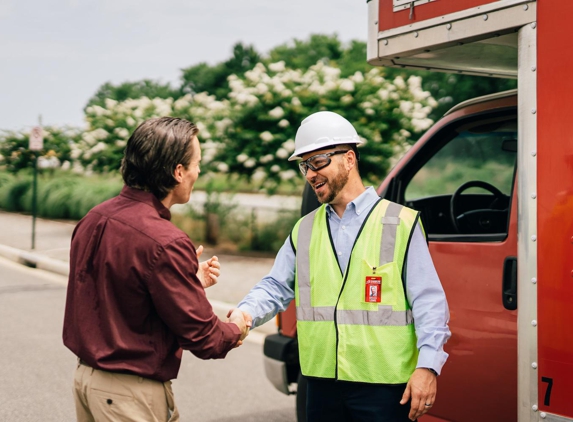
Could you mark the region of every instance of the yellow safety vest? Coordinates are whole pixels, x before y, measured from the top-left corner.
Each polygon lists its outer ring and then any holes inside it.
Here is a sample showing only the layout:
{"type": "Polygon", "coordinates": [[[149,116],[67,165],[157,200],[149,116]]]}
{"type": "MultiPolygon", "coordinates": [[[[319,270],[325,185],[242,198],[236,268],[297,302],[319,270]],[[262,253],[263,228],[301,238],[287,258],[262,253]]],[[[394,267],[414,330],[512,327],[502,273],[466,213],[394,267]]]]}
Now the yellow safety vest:
{"type": "Polygon", "coordinates": [[[299,353],[302,373],[307,376],[371,383],[397,384],[406,383],[415,369],[418,355],[412,313],[405,294],[402,273],[409,242],[418,218],[416,211],[386,200],[380,200],[371,210],[358,234],[345,273],[341,272],[331,240],[327,222],[326,205],[322,206],[299,220],[293,229],[292,240],[296,248],[296,273],[295,294],[299,353]],[[378,293],[376,289],[380,289],[380,297],[371,294],[378,293]],[[369,290],[373,280],[375,287],[369,290]]]}

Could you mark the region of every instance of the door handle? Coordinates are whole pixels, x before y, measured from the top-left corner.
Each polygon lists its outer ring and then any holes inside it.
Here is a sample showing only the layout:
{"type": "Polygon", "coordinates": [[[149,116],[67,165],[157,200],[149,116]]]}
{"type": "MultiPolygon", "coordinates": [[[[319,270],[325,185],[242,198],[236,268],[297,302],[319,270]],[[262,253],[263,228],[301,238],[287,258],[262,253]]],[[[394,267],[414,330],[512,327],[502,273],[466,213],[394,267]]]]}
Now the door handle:
{"type": "Polygon", "coordinates": [[[511,310],[517,310],[517,257],[507,257],[504,262],[503,272],[502,291],[502,299],[503,305],[506,309],[511,310]]]}

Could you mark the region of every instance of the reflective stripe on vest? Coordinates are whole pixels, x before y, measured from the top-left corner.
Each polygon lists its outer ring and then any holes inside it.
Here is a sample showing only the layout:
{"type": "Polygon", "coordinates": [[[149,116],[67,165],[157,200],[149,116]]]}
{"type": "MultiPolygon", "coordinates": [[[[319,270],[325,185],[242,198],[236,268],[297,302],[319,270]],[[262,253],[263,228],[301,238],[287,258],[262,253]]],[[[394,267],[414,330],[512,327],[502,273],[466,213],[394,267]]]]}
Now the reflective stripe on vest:
{"type": "MultiPolygon", "coordinates": [[[[296,255],[299,299],[299,303],[296,309],[296,317],[298,321],[334,321],[334,315],[335,307],[311,307],[310,265],[310,243],[315,216],[318,210],[315,210],[302,219],[298,232],[296,255]]],[[[391,306],[380,305],[377,311],[357,310],[337,310],[337,322],[341,324],[383,326],[405,326],[413,323],[413,316],[410,309],[403,311],[393,311],[391,306]]],[[[400,222],[399,215],[404,206],[394,203],[390,203],[381,222],[384,226],[380,249],[380,266],[394,260],[397,228],[400,222]]]]}

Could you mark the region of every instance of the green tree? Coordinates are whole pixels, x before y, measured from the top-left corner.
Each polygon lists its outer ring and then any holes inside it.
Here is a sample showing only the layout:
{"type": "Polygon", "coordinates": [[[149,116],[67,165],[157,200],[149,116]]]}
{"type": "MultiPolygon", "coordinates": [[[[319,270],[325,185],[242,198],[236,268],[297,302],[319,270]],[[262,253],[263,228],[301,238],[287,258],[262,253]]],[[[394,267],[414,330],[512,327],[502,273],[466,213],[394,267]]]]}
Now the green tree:
{"type": "Polygon", "coordinates": [[[94,95],[89,99],[85,109],[91,106],[96,105],[101,107],[105,107],[105,99],[111,99],[117,101],[124,101],[128,99],[136,99],[144,97],[151,98],[172,98],[176,99],[183,95],[179,89],[174,88],[168,83],[162,83],[147,79],[133,82],[125,82],[118,85],[107,82],[100,86],[94,95]]]}
{"type": "Polygon", "coordinates": [[[338,61],[343,55],[343,46],[337,35],[311,34],[308,40],[304,40],[294,39],[290,42],[278,46],[272,49],[268,54],[268,58],[267,63],[271,63],[284,61],[287,68],[306,70],[320,61],[327,65],[332,61],[338,61]]]}
{"type": "Polygon", "coordinates": [[[366,43],[358,40],[352,40],[344,49],[341,56],[336,64],[341,70],[341,76],[346,77],[351,75],[358,71],[359,72],[366,73],[374,67],[367,63],[366,59],[367,55],[366,51],[367,49],[366,43]]]}
{"type": "Polygon", "coordinates": [[[225,61],[212,66],[204,62],[198,64],[187,68],[182,69],[181,84],[181,91],[185,93],[195,94],[197,93],[206,92],[220,99],[224,98],[230,91],[227,80],[230,75],[241,75],[252,68],[261,60],[261,56],[252,45],[246,45],[240,42],[233,46],[233,53],[231,58],[225,61]]]}
{"type": "Polygon", "coordinates": [[[424,88],[430,92],[438,102],[438,106],[434,110],[431,116],[434,120],[438,120],[453,106],[463,101],[480,96],[517,88],[517,80],[466,75],[435,72],[420,71],[416,73],[423,78],[424,84],[424,88]]]}

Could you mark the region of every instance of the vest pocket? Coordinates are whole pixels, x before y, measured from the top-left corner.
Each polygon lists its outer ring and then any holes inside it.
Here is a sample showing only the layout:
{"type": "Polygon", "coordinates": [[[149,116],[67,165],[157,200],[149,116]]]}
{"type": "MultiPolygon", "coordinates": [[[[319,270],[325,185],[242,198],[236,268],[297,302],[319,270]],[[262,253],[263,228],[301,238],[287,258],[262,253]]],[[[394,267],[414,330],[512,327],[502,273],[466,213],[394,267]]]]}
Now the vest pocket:
{"type": "Polygon", "coordinates": [[[396,305],[397,301],[396,292],[396,282],[399,281],[399,273],[397,264],[394,262],[390,262],[378,267],[371,264],[363,259],[361,263],[360,280],[361,291],[360,302],[364,303],[368,309],[375,309],[380,305],[396,305]],[[379,294],[379,299],[375,296],[379,294]]]}

